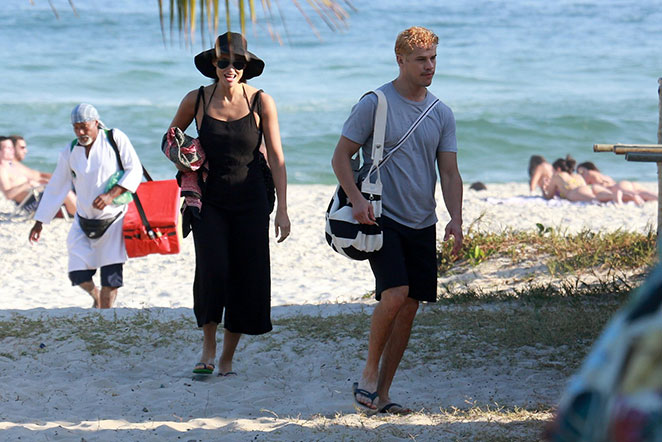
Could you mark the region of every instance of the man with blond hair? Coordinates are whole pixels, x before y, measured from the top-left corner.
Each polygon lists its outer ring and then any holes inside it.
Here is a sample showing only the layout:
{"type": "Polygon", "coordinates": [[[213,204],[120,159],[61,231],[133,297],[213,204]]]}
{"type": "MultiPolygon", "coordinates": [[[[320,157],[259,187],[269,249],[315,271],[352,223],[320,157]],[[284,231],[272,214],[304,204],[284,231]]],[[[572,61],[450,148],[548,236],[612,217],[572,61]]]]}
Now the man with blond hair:
{"type": "MultiPolygon", "coordinates": [[[[392,382],[407,345],[419,302],[435,302],[437,295],[435,187],[436,183],[436,167],[440,175],[443,198],[451,219],[445,228],[444,241],[454,236],[453,253],[458,254],[462,244],[462,182],[456,159],[457,148],[454,117],[450,108],[438,100],[427,90],[435,73],[438,38],[431,30],[420,27],[413,27],[399,33],[394,49],[400,73],[395,80],[380,87],[388,101],[384,154],[386,158],[390,150],[428,107],[433,106],[430,112],[415,129],[389,161],[379,168],[383,185],[381,226],[383,231],[383,247],[368,259],[376,281],[376,298],[378,302],[372,316],[366,363],[359,381],[353,387],[355,402],[374,412],[405,414],[412,411],[390,400],[389,392],[392,382]]],[[[365,164],[358,173],[359,180],[365,178],[371,164],[372,133],[377,100],[375,94],[366,94],[353,108],[343,127],[342,134],[335,150],[332,162],[335,174],[352,203],[354,219],[363,224],[376,224],[373,209],[357,187],[350,159],[361,148],[365,164]]]]}

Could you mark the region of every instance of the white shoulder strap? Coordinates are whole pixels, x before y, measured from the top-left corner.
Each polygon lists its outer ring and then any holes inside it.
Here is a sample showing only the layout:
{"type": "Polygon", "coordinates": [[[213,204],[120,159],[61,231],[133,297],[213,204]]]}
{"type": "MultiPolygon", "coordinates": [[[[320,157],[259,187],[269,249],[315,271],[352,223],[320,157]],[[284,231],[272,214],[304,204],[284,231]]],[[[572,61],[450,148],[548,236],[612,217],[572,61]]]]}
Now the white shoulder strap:
{"type": "Polygon", "coordinates": [[[372,164],[367,176],[363,181],[361,187],[361,192],[377,195],[381,195],[382,191],[382,184],[379,171],[379,166],[382,161],[383,156],[388,103],[384,93],[380,90],[371,91],[377,96],[378,100],[377,106],[375,113],[373,132],[373,139],[371,153],[372,164]],[[371,183],[370,178],[375,171],[378,173],[375,181],[371,183]]]}
{"type": "Polygon", "coordinates": [[[416,129],[420,125],[423,120],[432,110],[440,101],[438,98],[428,105],[428,106],[419,116],[417,119],[408,130],[393,147],[379,165],[380,167],[386,163],[391,157],[404,143],[409,137],[416,129]]]}
{"type": "Polygon", "coordinates": [[[377,164],[382,160],[383,156],[384,145],[388,103],[384,93],[380,90],[376,90],[372,92],[378,97],[378,102],[375,114],[373,133],[372,151],[371,156],[373,164],[377,164]]]}

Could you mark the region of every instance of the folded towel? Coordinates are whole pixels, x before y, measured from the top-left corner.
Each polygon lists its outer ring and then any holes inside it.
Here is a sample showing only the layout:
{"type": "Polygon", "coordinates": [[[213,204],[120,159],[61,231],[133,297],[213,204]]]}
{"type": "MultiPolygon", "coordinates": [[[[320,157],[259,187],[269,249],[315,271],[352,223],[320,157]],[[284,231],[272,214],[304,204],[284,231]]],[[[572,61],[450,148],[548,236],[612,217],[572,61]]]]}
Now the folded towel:
{"type": "Polygon", "coordinates": [[[178,127],[171,127],[163,137],[161,149],[168,159],[173,162],[178,170],[177,181],[181,188],[181,193],[184,199],[181,210],[183,216],[182,221],[183,237],[188,236],[191,228],[191,217],[200,218],[202,190],[208,174],[208,167],[204,151],[197,138],[193,138],[185,134],[178,127]]]}
{"type": "Polygon", "coordinates": [[[163,152],[169,160],[173,162],[179,171],[184,172],[195,172],[205,163],[205,154],[197,138],[193,138],[185,134],[178,127],[171,127],[166,133],[163,138],[161,147],[163,152]]]}

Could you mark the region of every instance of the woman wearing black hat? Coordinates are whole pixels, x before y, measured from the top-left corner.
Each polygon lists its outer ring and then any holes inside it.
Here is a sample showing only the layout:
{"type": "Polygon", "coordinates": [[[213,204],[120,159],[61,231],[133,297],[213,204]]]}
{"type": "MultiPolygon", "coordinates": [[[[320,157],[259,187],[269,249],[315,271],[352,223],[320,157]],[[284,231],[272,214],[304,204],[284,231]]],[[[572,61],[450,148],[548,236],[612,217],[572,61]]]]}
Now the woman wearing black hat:
{"type": "Polygon", "coordinates": [[[225,33],[217,38],[215,47],[195,56],[195,65],[202,74],[215,80],[213,84],[190,92],[183,99],[171,125],[184,131],[194,119],[200,143],[206,155],[209,171],[203,188],[201,217],[191,219],[196,253],[196,267],[194,285],[194,310],[198,325],[203,328],[204,338],[201,358],[193,373],[211,374],[215,368],[217,324],[221,322],[225,309],[223,349],[219,362],[219,375],[233,374],[232,359],[241,334],[264,334],[272,329],[270,318],[270,271],[268,225],[271,208],[265,179],[264,158],[260,149],[263,139],[277,197],[275,231],[280,243],[291,233],[286,201],[286,172],[275,103],[269,95],[244,82],[263,73],[264,62],[246,49],[248,44],[241,34],[225,33]]]}

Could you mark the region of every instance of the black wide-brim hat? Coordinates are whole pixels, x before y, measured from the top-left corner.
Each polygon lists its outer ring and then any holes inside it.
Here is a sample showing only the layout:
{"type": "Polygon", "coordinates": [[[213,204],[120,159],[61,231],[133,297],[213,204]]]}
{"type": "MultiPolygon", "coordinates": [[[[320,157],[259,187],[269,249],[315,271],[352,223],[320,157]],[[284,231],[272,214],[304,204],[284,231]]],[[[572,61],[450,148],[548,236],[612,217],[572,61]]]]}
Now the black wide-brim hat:
{"type": "Polygon", "coordinates": [[[239,33],[228,32],[217,37],[215,47],[197,54],[194,59],[195,65],[200,72],[207,77],[217,80],[216,68],[212,61],[216,58],[219,58],[221,54],[228,54],[242,57],[246,60],[247,64],[243,72],[242,79],[248,79],[259,76],[263,71],[265,64],[260,58],[247,50],[247,40],[239,33]]]}

